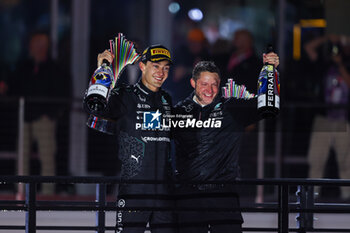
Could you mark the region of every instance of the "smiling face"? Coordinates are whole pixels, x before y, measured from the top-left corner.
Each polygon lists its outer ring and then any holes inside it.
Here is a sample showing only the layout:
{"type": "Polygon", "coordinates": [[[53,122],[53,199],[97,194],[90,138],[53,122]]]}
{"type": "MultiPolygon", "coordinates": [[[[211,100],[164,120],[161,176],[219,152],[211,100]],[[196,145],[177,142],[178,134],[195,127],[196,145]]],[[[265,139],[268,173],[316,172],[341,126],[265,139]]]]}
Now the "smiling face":
{"type": "Polygon", "coordinates": [[[191,84],[194,89],[195,87],[195,95],[199,104],[203,105],[207,105],[213,102],[214,99],[217,95],[219,91],[220,79],[219,74],[217,73],[205,71],[201,72],[197,80],[195,81],[192,77],[191,82],[191,84]]]}
{"type": "Polygon", "coordinates": [[[140,62],[139,65],[142,72],[142,83],[149,89],[154,92],[158,91],[159,89],[167,78],[169,73],[170,67],[170,62],[166,60],[158,62],[153,62],[147,61],[147,63],[140,62]]]}

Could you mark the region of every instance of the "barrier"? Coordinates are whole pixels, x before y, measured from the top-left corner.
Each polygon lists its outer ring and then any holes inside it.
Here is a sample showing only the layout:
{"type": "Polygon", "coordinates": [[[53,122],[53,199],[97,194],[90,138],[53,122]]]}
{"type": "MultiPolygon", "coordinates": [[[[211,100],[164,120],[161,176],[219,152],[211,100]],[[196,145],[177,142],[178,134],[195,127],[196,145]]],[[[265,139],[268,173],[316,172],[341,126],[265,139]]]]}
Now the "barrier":
{"type": "MultiPolygon", "coordinates": [[[[24,229],[28,233],[33,233],[37,230],[47,230],[76,231],[82,230],[103,233],[107,230],[115,230],[115,226],[105,226],[105,215],[107,211],[115,211],[119,210],[115,202],[108,202],[106,198],[106,190],[107,185],[123,183],[148,184],[160,184],[165,183],[160,181],[151,181],[147,182],[138,180],[121,181],[115,177],[63,177],[57,176],[53,177],[33,176],[0,176],[0,184],[9,184],[24,183],[26,187],[26,191],[24,201],[4,200],[0,200],[0,210],[5,211],[25,211],[25,225],[0,225],[0,230],[15,230],[24,229]],[[71,184],[96,184],[96,201],[41,201],[37,200],[37,186],[42,183],[71,184]],[[37,226],[36,221],[37,211],[92,211],[96,212],[96,226],[37,226]]],[[[313,186],[350,186],[350,180],[314,179],[242,179],[229,183],[237,185],[253,185],[276,186],[278,189],[278,201],[275,203],[255,203],[248,206],[241,206],[240,211],[245,212],[268,213],[277,213],[278,217],[278,228],[263,228],[259,227],[251,228],[243,228],[243,231],[252,231],[277,232],[281,233],[292,232],[305,232],[309,231],[318,232],[350,232],[350,229],[315,229],[313,226],[313,213],[350,213],[350,205],[337,203],[321,204],[315,202],[313,191],[313,186]],[[289,228],[289,213],[298,213],[298,228],[289,228]],[[298,187],[296,202],[290,202],[290,187],[298,187]]],[[[155,210],[164,211],[170,208],[152,208],[155,210]]],[[[222,182],[208,182],[205,184],[222,184],[222,182]]],[[[210,210],[211,211],[225,211],[220,209],[210,210]]],[[[191,182],[191,184],[201,184],[197,183],[191,182]]],[[[144,209],[141,207],[136,210],[144,209]]],[[[173,210],[178,211],[175,207],[173,210]]]]}

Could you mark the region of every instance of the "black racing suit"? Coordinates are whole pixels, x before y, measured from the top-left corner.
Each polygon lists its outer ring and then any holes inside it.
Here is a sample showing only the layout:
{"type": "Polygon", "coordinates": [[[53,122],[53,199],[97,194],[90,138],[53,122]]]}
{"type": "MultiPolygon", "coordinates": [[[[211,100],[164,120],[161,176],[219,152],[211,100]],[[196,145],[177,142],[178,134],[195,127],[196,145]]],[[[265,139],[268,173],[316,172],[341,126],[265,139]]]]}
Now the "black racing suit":
{"type": "MultiPolygon", "coordinates": [[[[242,135],[244,131],[244,127],[258,120],[256,99],[249,100],[225,99],[217,97],[211,104],[202,107],[193,100],[193,94],[176,105],[174,111],[178,121],[185,121],[181,126],[179,122],[175,130],[174,135],[176,150],[176,166],[178,173],[178,179],[183,182],[188,182],[189,184],[183,184],[177,189],[178,197],[178,207],[181,208],[199,207],[204,208],[239,208],[239,200],[236,188],[232,185],[226,183],[235,180],[239,175],[239,169],[238,158],[242,135]],[[223,184],[200,184],[192,185],[191,181],[197,182],[216,181],[223,181],[223,184]]],[[[208,232],[208,224],[211,228],[211,232],[240,232],[240,228],[243,221],[240,211],[227,212],[185,211],[179,213],[180,228],[180,232],[208,232]]]]}
{"type": "MultiPolygon", "coordinates": [[[[88,112],[96,116],[115,121],[117,122],[117,138],[119,147],[118,156],[122,162],[121,177],[124,180],[167,181],[170,174],[171,168],[169,159],[170,141],[170,129],[163,127],[163,120],[166,121],[171,112],[171,97],[164,91],[152,92],[140,81],[133,86],[124,86],[119,88],[115,88],[111,91],[106,109],[100,112],[88,112]]],[[[122,184],[119,186],[118,201],[118,206],[127,208],[134,207],[172,207],[172,202],[169,194],[171,193],[169,185],[163,184],[122,184]]],[[[164,228],[160,225],[173,223],[172,215],[170,212],[158,211],[125,211],[117,212],[117,225],[120,232],[143,232],[148,221],[153,232],[172,232],[171,228],[164,228]],[[160,226],[159,230],[156,226],[160,226]]],[[[84,102],[85,109],[87,109],[85,101],[84,102]]]]}

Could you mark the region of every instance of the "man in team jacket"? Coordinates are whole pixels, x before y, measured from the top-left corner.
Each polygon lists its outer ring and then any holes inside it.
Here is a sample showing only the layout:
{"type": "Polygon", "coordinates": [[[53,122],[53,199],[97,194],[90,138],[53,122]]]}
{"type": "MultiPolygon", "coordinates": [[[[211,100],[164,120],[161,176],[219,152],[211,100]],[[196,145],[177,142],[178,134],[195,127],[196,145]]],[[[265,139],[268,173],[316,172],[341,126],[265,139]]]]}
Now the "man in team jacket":
{"type": "MultiPolygon", "coordinates": [[[[126,209],[117,213],[117,224],[118,232],[129,233],[144,232],[148,222],[153,233],[174,233],[173,214],[169,211],[155,211],[154,208],[172,208],[169,186],[165,184],[149,184],[153,181],[167,181],[171,170],[169,162],[170,138],[170,128],[163,127],[162,123],[171,113],[172,102],[170,96],[160,87],[167,78],[172,61],[169,50],[160,44],[148,47],[143,53],[139,65],[142,75],[141,79],[134,86],[124,86],[119,84],[111,92],[106,108],[101,111],[91,111],[84,100],[85,108],[89,113],[116,123],[117,140],[119,145],[118,156],[122,163],[121,176],[122,180],[143,180],[146,184],[120,184],[117,200],[119,208],[126,209]],[[129,210],[134,207],[147,208],[150,210],[129,210]]],[[[114,58],[112,53],[107,50],[98,55],[98,67],[105,58],[111,64],[114,58]]]]}
{"type": "MultiPolygon", "coordinates": [[[[244,131],[244,127],[259,120],[256,98],[246,100],[230,98],[226,99],[219,97],[220,75],[219,70],[213,62],[201,61],[194,68],[190,82],[195,91],[187,98],[176,105],[174,111],[177,118],[177,126],[174,131],[174,137],[176,148],[176,160],[177,176],[181,183],[177,190],[177,203],[179,210],[179,233],[207,233],[210,226],[210,233],[228,232],[233,233],[242,232],[241,227],[243,221],[240,210],[220,212],[206,211],[215,208],[223,208],[230,209],[239,208],[239,199],[235,186],[228,183],[239,177],[239,169],[238,158],[242,135],[244,131]],[[197,211],[180,211],[185,208],[197,208],[197,211]],[[222,180],[222,184],[212,184],[222,180]]],[[[279,64],[278,57],[275,53],[264,54],[264,61],[274,64],[275,68],[279,64]]]]}

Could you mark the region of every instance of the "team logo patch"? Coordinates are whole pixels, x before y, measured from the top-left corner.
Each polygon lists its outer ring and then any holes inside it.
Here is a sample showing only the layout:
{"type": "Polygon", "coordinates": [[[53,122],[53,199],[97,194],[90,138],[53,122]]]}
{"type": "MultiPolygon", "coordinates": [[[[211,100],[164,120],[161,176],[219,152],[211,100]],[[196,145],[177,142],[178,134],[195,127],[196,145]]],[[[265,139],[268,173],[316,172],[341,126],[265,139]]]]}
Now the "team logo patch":
{"type": "Polygon", "coordinates": [[[156,112],[144,112],[143,119],[143,128],[146,129],[159,129],[161,126],[161,114],[158,109],[156,112]]]}
{"type": "Polygon", "coordinates": [[[163,104],[167,104],[167,101],[164,97],[163,95],[161,98],[163,104]]]}
{"type": "Polygon", "coordinates": [[[123,199],[119,199],[118,202],[118,207],[125,207],[125,200],[123,199]]]}
{"type": "Polygon", "coordinates": [[[193,105],[191,104],[187,106],[181,106],[186,110],[184,111],[188,112],[192,111],[193,107],[193,105]]]}
{"type": "Polygon", "coordinates": [[[151,49],[151,56],[156,55],[164,55],[170,58],[170,52],[168,50],[161,48],[153,48],[155,49],[151,49]]]}
{"type": "Polygon", "coordinates": [[[221,107],[222,103],[221,102],[217,104],[214,108],[214,110],[219,109],[221,107]]]}

